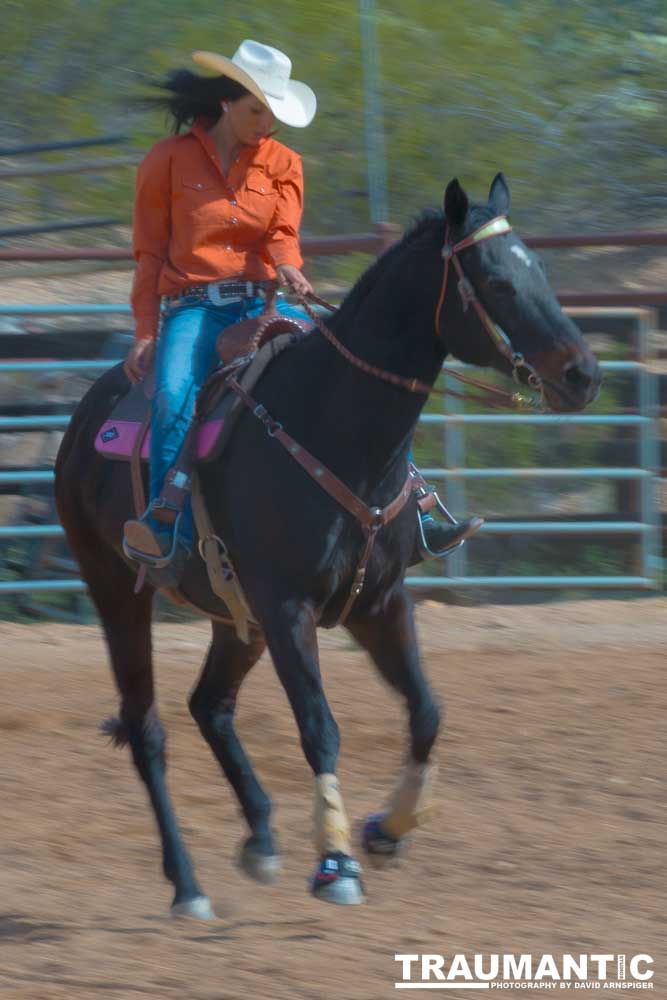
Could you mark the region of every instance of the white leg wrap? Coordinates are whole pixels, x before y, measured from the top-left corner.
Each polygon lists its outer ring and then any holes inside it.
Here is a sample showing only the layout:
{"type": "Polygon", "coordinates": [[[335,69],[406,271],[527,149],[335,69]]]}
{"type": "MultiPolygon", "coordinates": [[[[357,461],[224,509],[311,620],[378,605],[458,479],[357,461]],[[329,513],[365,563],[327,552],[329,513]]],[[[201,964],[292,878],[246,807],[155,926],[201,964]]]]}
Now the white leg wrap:
{"type": "Polygon", "coordinates": [[[433,792],[437,771],[436,764],[419,764],[410,758],[388,803],[382,821],[382,829],[391,836],[398,839],[417,827],[424,825],[436,814],[437,807],[433,802],[433,792]]]}
{"type": "Polygon", "coordinates": [[[332,774],[323,774],[315,777],[314,802],[314,838],[318,857],[334,851],[340,851],[346,854],[351,854],[350,827],[339,788],[336,776],[332,774]]]}

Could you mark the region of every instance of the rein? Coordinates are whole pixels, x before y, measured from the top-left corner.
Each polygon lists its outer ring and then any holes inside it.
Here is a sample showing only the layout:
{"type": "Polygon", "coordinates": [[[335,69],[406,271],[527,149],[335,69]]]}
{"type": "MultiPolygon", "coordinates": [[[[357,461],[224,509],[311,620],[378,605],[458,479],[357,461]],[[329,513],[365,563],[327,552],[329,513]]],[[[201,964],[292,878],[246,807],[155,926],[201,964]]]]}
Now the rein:
{"type": "MultiPolygon", "coordinates": [[[[401,513],[413,493],[417,482],[411,469],[400,491],[389,504],[382,508],[369,506],[357,496],[333,473],[285,431],[281,423],[275,420],[262,404],[252,397],[231,372],[226,379],[226,385],[263,426],[268,436],[275,439],[314,481],[360,524],[365,542],[348,595],[335,623],[344,622],[363,588],[367,569],[378,531],[401,513]]],[[[542,382],[538,374],[512,346],[508,337],[491,319],[479,301],[457,258],[458,253],[477,242],[512,230],[505,216],[498,216],[452,247],[448,242],[448,229],[442,252],[444,264],[443,278],[435,315],[436,336],[440,336],[440,320],[448,281],[449,265],[452,261],[459,277],[458,288],[465,310],[472,303],[484,327],[499,351],[511,364],[514,378],[518,380],[520,369],[528,371],[528,383],[542,392],[542,382]]],[[[495,407],[519,407],[534,406],[535,402],[519,393],[509,393],[449,370],[448,374],[463,382],[483,390],[484,395],[458,393],[451,389],[438,390],[416,378],[408,379],[366,363],[344,346],[311,307],[308,299],[335,313],[335,307],[312,293],[306,296],[293,290],[305,311],[328,342],[351,364],[367,374],[412,393],[450,395],[463,399],[474,399],[495,407]]]]}
{"type": "Polygon", "coordinates": [[[449,227],[446,232],[444,245],[441,252],[444,263],[442,282],[434,319],[436,336],[440,336],[440,322],[448,281],[450,260],[459,278],[457,287],[462,300],[464,313],[472,304],[489,336],[498,350],[511,365],[513,378],[518,382],[521,370],[527,371],[527,383],[540,393],[539,401],[520,392],[511,393],[446,368],[446,374],[465,384],[473,386],[484,393],[460,393],[448,388],[438,389],[415,378],[405,378],[367,363],[345,347],[310,306],[308,300],[322,306],[332,312],[336,311],[335,307],[312,293],[305,296],[300,293],[295,293],[301,305],[323,336],[347,361],[367,374],[413,393],[445,397],[449,396],[481,403],[496,408],[524,409],[541,407],[544,401],[543,382],[534,367],[528,363],[520,352],[514,351],[510,339],[492,319],[477,298],[473,287],[463,270],[457,255],[461,251],[479,242],[511,231],[512,227],[504,216],[496,216],[454,246],[449,245],[449,227]]]}

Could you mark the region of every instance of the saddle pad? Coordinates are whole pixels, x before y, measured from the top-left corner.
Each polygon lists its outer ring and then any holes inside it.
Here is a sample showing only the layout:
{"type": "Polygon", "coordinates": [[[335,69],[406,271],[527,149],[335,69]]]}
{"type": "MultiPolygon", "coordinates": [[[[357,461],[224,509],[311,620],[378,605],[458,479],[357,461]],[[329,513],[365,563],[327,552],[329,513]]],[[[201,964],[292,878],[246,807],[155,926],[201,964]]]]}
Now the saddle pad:
{"type": "MultiPolygon", "coordinates": [[[[96,437],[95,450],[106,458],[129,461],[142,426],[142,421],[108,419],[101,427],[96,437]]],[[[198,434],[196,454],[198,460],[206,459],[220,434],[224,423],[224,418],[212,419],[203,422],[198,434]]],[[[149,428],[144,437],[141,452],[141,459],[147,461],[150,453],[150,444],[151,432],[149,428]]]]}
{"type": "MultiPolygon", "coordinates": [[[[119,400],[109,416],[100,427],[95,439],[95,450],[106,458],[124,461],[130,460],[137,437],[148,414],[154,389],[153,378],[149,377],[144,383],[132,385],[127,393],[119,400]]],[[[212,403],[210,410],[203,419],[197,438],[196,456],[198,461],[209,461],[219,455],[227,441],[242,409],[241,400],[235,395],[226,390],[220,397],[221,382],[214,379],[205,384],[201,391],[200,396],[210,392],[217,401],[212,403]]],[[[260,349],[242,375],[235,373],[240,382],[248,392],[252,390],[272,359],[300,338],[293,333],[286,333],[277,336],[260,349]]],[[[141,459],[148,460],[150,452],[150,428],[142,442],[141,459]]],[[[205,413],[208,408],[205,399],[203,405],[205,413]]]]}

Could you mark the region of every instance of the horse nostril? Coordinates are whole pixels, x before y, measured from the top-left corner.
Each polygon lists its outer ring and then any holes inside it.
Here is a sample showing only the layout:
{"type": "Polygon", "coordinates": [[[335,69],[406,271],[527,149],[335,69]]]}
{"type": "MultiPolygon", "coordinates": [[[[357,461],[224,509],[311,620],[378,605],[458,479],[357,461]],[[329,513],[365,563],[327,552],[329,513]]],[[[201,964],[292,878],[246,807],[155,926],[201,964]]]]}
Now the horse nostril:
{"type": "Polygon", "coordinates": [[[591,386],[593,380],[591,375],[588,374],[575,363],[564,372],[564,379],[573,389],[586,390],[591,386]]]}

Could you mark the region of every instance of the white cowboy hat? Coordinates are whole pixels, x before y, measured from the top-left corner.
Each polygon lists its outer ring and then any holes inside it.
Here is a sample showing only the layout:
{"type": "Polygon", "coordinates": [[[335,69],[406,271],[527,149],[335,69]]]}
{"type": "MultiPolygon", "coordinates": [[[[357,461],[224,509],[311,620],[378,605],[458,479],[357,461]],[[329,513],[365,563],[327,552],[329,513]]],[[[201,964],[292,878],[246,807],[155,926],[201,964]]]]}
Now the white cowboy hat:
{"type": "Polygon", "coordinates": [[[306,84],[290,79],[292,64],[287,55],[272,47],[250,40],[244,40],[231,59],[206,51],[194,51],[191,58],[199,66],[234,80],[243,85],[251,93],[269,107],[277,119],[286,124],[298,127],[307,127],[315,115],[317,103],[315,94],[306,84]]]}

